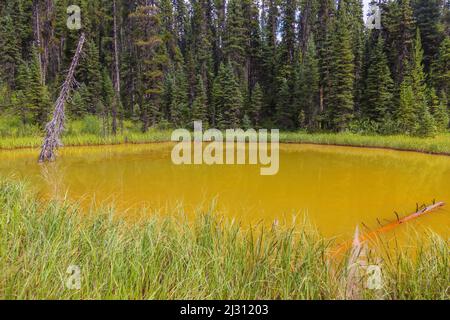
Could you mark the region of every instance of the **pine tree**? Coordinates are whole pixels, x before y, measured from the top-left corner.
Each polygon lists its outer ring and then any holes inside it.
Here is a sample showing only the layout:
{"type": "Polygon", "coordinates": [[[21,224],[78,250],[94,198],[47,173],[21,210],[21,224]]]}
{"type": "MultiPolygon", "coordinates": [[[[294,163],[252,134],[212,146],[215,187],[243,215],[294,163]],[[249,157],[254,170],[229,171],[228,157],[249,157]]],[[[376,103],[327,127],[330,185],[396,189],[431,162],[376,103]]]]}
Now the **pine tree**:
{"type": "Polygon", "coordinates": [[[364,50],[365,30],[363,16],[363,4],[361,0],[349,0],[348,3],[351,22],[352,43],[352,47],[354,59],[354,101],[355,105],[354,109],[359,110],[361,106],[362,101],[363,89],[364,82],[362,78],[363,74],[363,54],[364,50]]]}
{"type": "Polygon", "coordinates": [[[432,137],[436,135],[437,131],[437,129],[435,121],[429,110],[428,106],[425,104],[421,103],[419,104],[418,105],[418,123],[415,135],[422,137],[432,137]]]}
{"type": "Polygon", "coordinates": [[[394,78],[394,82],[398,87],[403,81],[403,79],[408,71],[409,64],[412,59],[415,26],[412,9],[410,4],[410,0],[402,0],[400,1],[394,1],[383,3],[382,8],[382,20],[383,26],[387,35],[386,44],[392,74],[394,78]]]}
{"type": "Polygon", "coordinates": [[[442,43],[439,50],[438,58],[435,61],[433,65],[432,82],[437,91],[445,93],[446,96],[448,96],[450,89],[450,36],[446,36],[442,43]]]}
{"type": "Polygon", "coordinates": [[[260,83],[264,93],[264,105],[263,113],[265,117],[270,117],[275,115],[276,109],[278,88],[277,87],[277,69],[278,69],[276,56],[277,48],[277,42],[279,22],[279,12],[277,2],[276,0],[268,0],[263,2],[264,7],[261,14],[262,26],[261,25],[262,33],[262,46],[261,50],[262,54],[261,68],[264,76],[261,80],[260,83]]]}
{"type": "Polygon", "coordinates": [[[229,0],[227,6],[226,26],[224,44],[224,53],[227,62],[231,63],[235,77],[240,84],[245,84],[246,78],[245,80],[244,66],[246,61],[245,54],[246,42],[247,42],[244,25],[245,22],[243,16],[242,4],[241,0],[229,0]]]}
{"type": "Polygon", "coordinates": [[[73,119],[78,119],[83,117],[87,112],[86,102],[84,98],[86,95],[87,90],[86,85],[82,84],[79,89],[75,91],[72,95],[72,98],[68,101],[67,106],[67,110],[70,118],[73,119]]]}
{"type": "Polygon", "coordinates": [[[333,44],[333,60],[331,68],[330,81],[332,87],[329,98],[328,122],[333,130],[342,131],[346,129],[350,121],[353,117],[354,105],[354,80],[355,76],[354,71],[355,67],[354,62],[354,55],[352,49],[350,26],[349,10],[346,2],[342,1],[339,8],[333,44]]]}
{"type": "Polygon", "coordinates": [[[298,115],[303,114],[304,119],[303,124],[312,127],[316,127],[317,121],[317,117],[320,111],[319,108],[319,80],[320,80],[318,59],[316,55],[314,38],[312,35],[309,39],[303,59],[303,64],[299,64],[297,75],[297,82],[296,93],[298,96],[299,103],[298,110],[298,115]]]}
{"type": "Polygon", "coordinates": [[[435,121],[436,127],[439,132],[444,132],[448,129],[449,125],[449,114],[447,106],[447,102],[445,96],[440,100],[437,95],[435,89],[430,89],[429,91],[430,98],[429,98],[431,105],[431,113],[435,121]]]}
{"type": "Polygon", "coordinates": [[[406,134],[414,134],[417,130],[417,117],[415,113],[414,107],[415,103],[414,93],[409,79],[405,79],[400,87],[400,96],[398,109],[396,115],[398,126],[399,132],[406,134]]]}
{"type": "Polygon", "coordinates": [[[416,19],[417,25],[420,30],[423,42],[424,56],[424,66],[426,71],[428,72],[439,51],[439,47],[443,37],[442,26],[441,27],[442,0],[415,0],[413,5],[414,9],[414,15],[416,19]]]}
{"type": "Polygon", "coordinates": [[[148,1],[139,0],[135,11],[130,14],[130,18],[134,22],[132,34],[136,49],[137,69],[138,71],[136,88],[138,92],[140,105],[142,125],[142,131],[146,132],[150,125],[156,125],[162,114],[160,103],[164,80],[164,76],[169,60],[165,46],[163,45],[161,24],[160,9],[154,4],[148,5],[148,1]]]}
{"type": "Polygon", "coordinates": [[[198,76],[196,88],[195,92],[195,96],[192,107],[192,120],[195,121],[202,121],[204,127],[207,127],[208,123],[207,104],[207,98],[205,88],[201,76],[198,76]]]}
{"type": "Polygon", "coordinates": [[[174,71],[170,71],[165,77],[161,95],[161,111],[163,115],[164,119],[169,120],[167,121],[171,122],[171,109],[173,97],[174,75],[174,71]]]}
{"type": "Polygon", "coordinates": [[[8,16],[1,16],[0,19],[0,79],[6,83],[12,88],[14,88],[14,83],[17,72],[20,62],[20,52],[21,48],[17,36],[13,21],[11,17],[7,15],[8,16]]]}
{"type": "Polygon", "coordinates": [[[22,61],[18,68],[16,80],[16,90],[14,93],[15,97],[15,101],[14,108],[20,115],[23,124],[27,124],[31,115],[30,114],[31,108],[32,110],[31,102],[29,98],[29,91],[30,77],[31,77],[28,63],[26,61],[22,61]]]}
{"type": "Polygon", "coordinates": [[[175,10],[174,19],[174,26],[176,38],[178,42],[178,47],[180,48],[181,52],[185,57],[187,48],[187,44],[188,22],[189,24],[188,17],[188,11],[184,0],[174,0],[174,12],[175,10]]]}
{"type": "MultiPolygon", "coordinates": [[[[113,107],[113,103],[115,103],[115,96],[114,87],[111,78],[107,69],[103,69],[102,74],[102,81],[101,85],[102,89],[101,92],[103,93],[101,101],[101,105],[103,106],[103,110],[97,110],[104,120],[104,122],[108,121],[110,115],[112,116],[113,107]]],[[[113,124],[111,124],[111,134],[112,132],[114,135],[113,124]]],[[[106,127],[104,132],[107,132],[106,127]]]]}
{"type": "Polygon", "coordinates": [[[26,96],[30,103],[30,109],[33,119],[34,123],[39,124],[42,128],[46,124],[51,108],[51,103],[49,94],[48,89],[42,82],[39,62],[37,53],[35,48],[33,51],[33,58],[30,65],[30,72],[28,88],[29,88],[26,94],[26,96]]]}
{"type": "Polygon", "coordinates": [[[84,82],[88,90],[86,98],[85,97],[89,113],[94,114],[100,113],[98,109],[100,101],[102,86],[102,75],[99,58],[99,52],[97,46],[93,40],[91,40],[86,43],[86,53],[83,60],[80,64],[80,68],[78,69],[80,81],[84,82]]]}
{"type": "Polygon", "coordinates": [[[281,26],[282,38],[279,50],[279,58],[280,64],[285,65],[293,65],[296,57],[296,31],[297,27],[296,20],[297,5],[297,1],[293,0],[281,0],[281,15],[282,13],[281,26]]]}
{"type": "Polygon", "coordinates": [[[243,99],[240,87],[235,78],[232,66],[229,64],[225,66],[223,65],[220,66],[219,73],[214,83],[213,95],[213,99],[215,114],[215,123],[218,128],[225,129],[237,128],[240,124],[240,116],[243,106],[243,99]]]}
{"type": "Polygon", "coordinates": [[[280,129],[284,129],[291,130],[295,128],[295,124],[296,112],[293,101],[294,96],[293,94],[295,86],[295,76],[291,70],[290,66],[286,66],[283,70],[281,70],[277,79],[277,87],[278,91],[276,97],[276,123],[280,129]]]}
{"type": "Polygon", "coordinates": [[[259,127],[261,124],[261,114],[263,103],[263,93],[261,87],[257,82],[255,86],[253,89],[251,97],[250,102],[249,110],[250,120],[253,124],[255,127],[259,127]]]}
{"type": "Polygon", "coordinates": [[[432,117],[428,106],[426,94],[427,90],[425,80],[425,75],[423,65],[423,61],[424,55],[422,47],[422,43],[419,30],[417,28],[415,44],[414,42],[413,62],[411,74],[411,80],[413,92],[414,92],[415,106],[418,116],[418,126],[416,134],[420,136],[431,136],[435,134],[436,130],[433,117],[432,117]]]}
{"type": "Polygon", "coordinates": [[[211,114],[211,125],[214,127],[218,127],[220,123],[222,118],[222,114],[223,110],[222,110],[224,102],[224,93],[223,89],[222,84],[225,80],[226,75],[226,71],[224,66],[222,63],[219,68],[219,72],[214,80],[211,94],[212,98],[212,102],[210,110],[211,114]]]}
{"type": "Polygon", "coordinates": [[[378,35],[377,43],[370,55],[369,66],[366,80],[365,99],[364,116],[371,120],[379,123],[383,123],[387,116],[391,115],[393,111],[393,81],[391,77],[386,56],[384,52],[384,41],[381,35],[378,35]]]}
{"type": "Polygon", "coordinates": [[[248,23],[244,23],[246,43],[245,50],[246,59],[245,68],[245,78],[248,83],[247,92],[250,93],[252,89],[260,79],[262,76],[262,39],[261,37],[259,9],[257,0],[242,0],[243,2],[244,20],[248,23]]]}
{"type": "Polygon", "coordinates": [[[189,112],[188,89],[188,85],[187,81],[186,76],[183,70],[179,70],[175,73],[174,80],[172,86],[172,97],[170,110],[172,123],[178,127],[182,127],[187,126],[190,118],[189,112]]]}
{"type": "Polygon", "coordinates": [[[320,80],[319,89],[319,118],[321,126],[325,124],[324,117],[325,113],[330,105],[329,98],[332,87],[331,80],[331,68],[333,61],[333,41],[335,25],[335,4],[333,0],[320,1],[318,11],[317,26],[316,26],[314,35],[316,40],[318,61],[319,61],[320,80]]]}

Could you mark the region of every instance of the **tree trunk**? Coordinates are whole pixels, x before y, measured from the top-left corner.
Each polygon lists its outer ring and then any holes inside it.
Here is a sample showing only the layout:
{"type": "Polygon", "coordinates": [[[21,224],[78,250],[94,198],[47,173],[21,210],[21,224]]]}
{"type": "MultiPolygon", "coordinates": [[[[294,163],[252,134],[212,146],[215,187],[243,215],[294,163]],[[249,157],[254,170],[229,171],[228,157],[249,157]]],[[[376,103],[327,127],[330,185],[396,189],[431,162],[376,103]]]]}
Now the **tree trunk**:
{"type": "Polygon", "coordinates": [[[55,149],[63,145],[60,140],[60,136],[64,128],[65,112],[65,103],[72,88],[74,77],[74,73],[80,57],[85,40],[85,35],[83,32],[79,40],[77,48],[70,67],[67,76],[63,85],[59,96],[56,102],[52,120],[46,125],[46,135],[39,158],[40,163],[47,161],[52,161],[56,160],[55,149]]]}
{"type": "Polygon", "coordinates": [[[41,78],[41,84],[45,85],[45,73],[43,65],[42,53],[42,49],[41,44],[42,43],[41,36],[41,28],[40,13],[39,2],[36,0],[34,0],[33,3],[34,28],[34,46],[35,46],[38,57],[39,66],[41,78]]]}
{"type": "Polygon", "coordinates": [[[118,48],[117,19],[117,15],[116,0],[113,0],[113,22],[114,26],[113,30],[114,34],[114,74],[114,83],[115,93],[114,100],[112,108],[112,133],[116,136],[117,130],[117,117],[118,109],[120,101],[120,80],[119,57],[118,48]]]}

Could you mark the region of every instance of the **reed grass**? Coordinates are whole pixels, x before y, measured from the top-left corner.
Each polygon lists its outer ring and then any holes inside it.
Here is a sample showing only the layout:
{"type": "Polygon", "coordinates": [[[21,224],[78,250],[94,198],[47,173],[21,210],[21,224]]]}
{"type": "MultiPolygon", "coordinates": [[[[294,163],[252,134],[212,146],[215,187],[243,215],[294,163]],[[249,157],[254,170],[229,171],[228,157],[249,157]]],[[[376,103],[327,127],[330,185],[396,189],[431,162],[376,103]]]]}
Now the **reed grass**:
{"type": "MultiPolygon", "coordinates": [[[[77,206],[66,201],[60,202],[41,203],[24,184],[4,179],[0,185],[0,299],[341,299],[345,298],[346,263],[330,259],[328,251],[333,242],[321,237],[313,227],[275,226],[269,229],[244,227],[235,222],[222,219],[210,211],[188,221],[182,213],[165,216],[154,214],[140,221],[131,223],[115,216],[115,210],[92,210],[84,213],[77,206]],[[81,290],[70,290],[65,287],[68,265],[78,265],[81,269],[81,290]]],[[[449,250],[446,240],[434,236],[429,244],[418,247],[414,254],[401,252],[388,256],[383,263],[384,286],[380,293],[365,289],[362,298],[407,299],[449,299],[449,250]]]]}
{"type": "Polygon", "coordinates": [[[444,154],[450,155],[450,133],[444,133],[434,137],[424,138],[407,136],[403,135],[387,136],[364,135],[349,133],[315,133],[311,134],[304,132],[284,132],[280,134],[280,141],[288,143],[300,143],[328,145],[337,145],[361,147],[365,147],[384,148],[411,151],[416,151],[425,153],[444,154]]]}
{"type": "MultiPolygon", "coordinates": [[[[91,134],[84,134],[66,135],[62,137],[63,146],[85,146],[108,145],[124,144],[128,143],[132,144],[162,142],[170,141],[170,137],[171,133],[168,131],[151,130],[146,133],[138,133],[134,132],[130,133],[114,135],[107,135],[107,136],[91,134]]],[[[24,148],[39,148],[42,144],[44,137],[42,136],[28,137],[8,137],[0,138],[0,149],[9,150],[24,148]]]]}
{"type": "MultiPolygon", "coordinates": [[[[384,148],[409,151],[416,151],[426,153],[450,155],[450,133],[441,134],[433,138],[422,138],[407,136],[375,136],[347,133],[317,133],[295,132],[281,132],[280,137],[280,143],[318,144],[325,145],[336,145],[362,147],[384,148]]],[[[72,131],[62,137],[62,141],[65,146],[89,146],[102,145],[150,143],[170,141],[171,135],[171,130],[164,130],[152,129],[146,133],[132,131],[127,131],[121,134],[115,135],[89,134],[76,131],[72,131]]],[[[0,138],[0,149],[10,150],[20,148],[37,148],[41,146],[43,140],[42,136],[8,136],[0,138]]]]}

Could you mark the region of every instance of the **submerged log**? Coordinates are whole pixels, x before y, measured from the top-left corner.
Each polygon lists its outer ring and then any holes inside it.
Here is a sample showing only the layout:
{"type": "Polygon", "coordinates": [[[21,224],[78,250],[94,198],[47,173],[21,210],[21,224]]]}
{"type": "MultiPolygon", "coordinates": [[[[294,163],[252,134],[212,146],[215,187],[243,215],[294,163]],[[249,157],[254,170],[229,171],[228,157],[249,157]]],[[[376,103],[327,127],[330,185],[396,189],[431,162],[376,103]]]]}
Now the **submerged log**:
{"type": "MultiPolygon", "coordinates": [[[[390,231],[400,226],[401,225],[418,218],[434,211],[446,205],[444,202],[439,202],[432,205],[426,207],[420,210],[403,218],[397,218],[397,220],[393,222],[379,228],[366,234],[359,236],[359,241],[362,243],[374,239],[379,235],[390,231]]],[[[339,254],[348,250],[353,245],[354,241],[348,241],[342,244],[338,247],[334,253],[335,256],[339,254]]]]}
{"type": "Polygon", "coordinates": [[[46,125],[46,134],[39,158],[40,163],[47,161],[54,161],[56,157],[55,150],[62,145],[60,138],[61,134],[64,129],[65,111],[65,102],[67,101],[69,94],[74,82],[74,73],[80,57],[85,40],[85,34],[82,33],[66,78],[56,102],[52,120],[46,125]]]}

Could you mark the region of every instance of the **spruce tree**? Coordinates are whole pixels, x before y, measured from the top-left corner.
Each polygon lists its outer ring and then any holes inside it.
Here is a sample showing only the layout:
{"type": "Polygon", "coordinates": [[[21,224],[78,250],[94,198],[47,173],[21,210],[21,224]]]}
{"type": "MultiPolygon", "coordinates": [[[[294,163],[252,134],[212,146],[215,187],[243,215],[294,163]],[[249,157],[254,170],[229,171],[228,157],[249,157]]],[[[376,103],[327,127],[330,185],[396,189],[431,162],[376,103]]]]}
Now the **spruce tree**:
{"type": "Polygon", "coordinates": [[[247,40],[244,25],[245,23],[243,15],[242,0],[229,0],[227,6],[226,26],[224,42],[224,52],[225,58],[231,65],[236,79],[240,84],[244,84],[245,79],[244,66],[246,62],[245,57],[245,49],[247,40]]]}
{"type": "Polygon", "coordinates": [[[364,50],[365,30],[363,16],[363,4],[361,0],[348,0],[348,9],[350,16],[351,22],[352,44],[352,48],[354,59],[354,101],[355,105],[354,109],[359,111],[363,94],[364,82],[362,78],[363,74],[363,56],[364,50]]]}
{"type": "Polygon", "coordinates": [[[264,107],[263,114],[267,117],[274,116],[276,111],[277,97],[278,88],[277,87],[277,69],[278,69],[276,56],[277,48],[277,42],[279,22],[279,12],[277,2],[276,0],[270,0],[264,2],[265,6],[261,12],[262,27],[261,25],[262,33],[262,45],[261,52],[262,50],[261,69],[264,76],[261,80],[260,83],[264,93],[264,107]]]}
{"type": "Polygon", "coordinates": [[[15,110],[17,110],[20,115],[23,125],[29,122],[31,116],[30,112],[32,107],[31,106],[31,101],[29,95],[29,86],[31,78],[29,67],[28,63],[26,61],[22,61],[19,65],[17,73],[16,82],[16,91],[14,92],[15,96],[15,110]]]}
{"type": "Polygon", "coordinates": [[[333,41],[335,25],[335,4],[333,0],[327,0],[323,1],[320,1],[318,12],[317,25],[314,32],[317,48],[317,56],[318,56],[320,80],[319,87],[319,116],[318,118],[320,126],[325,126],[325,113],[331,105],[329,102],[329,98],[332,87],[331,80],[331,67],[333,62],[333,41]]]}
{"type": "Polygon", "coordinates": [[[407,134],[414,134],[417,130],[417,121],[418,119],[414,109],[415,103],[414,90],[413,92],[412,86],[409,79],[407,77],[403,82],[400,87],[399,101],[399,105],[396,114],[396,118],[398,125],[398,129],[400,133],[407,134]]]}
{"type": "Polygon", "coordinates": [[[139,95],[138,99],[140,103],[141,118],[142,124],[142,131],[146,132],[151,125],[156,125],[162,116],[161,103],[161,97],[164,81],[164,77],[169,61],[167,51],[162,38],[161,15],[160,10],[157,6],[151,5],[147,5],[148,1],[138,0],[136,9],[129,15],[133,23],[132,37],[137,51],[136,60],[138,73],[136,74],[137,80],[136,89],[139,95]]]}
{"type": "Polygon", "coordinates": [[[281,15],[282,13],[281,26],[282,38],[279,50],[279,58],[280,64],[285,65],[293,65],[296,54],[296,31],[297,27],[296,19],[297,5],[297,1],[293,0],[281,0],[281,15]]]}
{"type": "Polygon", "coordinates": [[[19,41],[20,40],[17,36],[16,32],[12,18],[8,15],[0,17],[0,80],[6,83],[12,88],[14,88],[14,82],[20,62],[20,51],[21,49],[19,41]]]}
{"type": "Polygon", "coordinates": [[[223,64],[220,68],[218,76],[214,84],[213,96],[214,106],[216,117],[216,124],[219,129],[226,129],[237,128],[240,124],[240,118],[243,107],[243,100],[240,86],[234,77],[234,73],[231,64],[224,66],[223,64]]]}
{"type": "Polygon", "coordinates": [[[170,71],[165,77],[161,95],[161,111],[163,114],[164,119],[169,120],[167,121],[171,122],[171,109],[173,97],[174,75],[174,71],[170,71]]]}
{"type": "Polygon", "coordinates": [[[319,108],[319,83],[320,77],[318,60],[316,55],[314,38],[312,35],[309,39],[305,54],[303,56],[303,63],[298,65],[296,90],[296,94],[298,97],[298,115],[304,117],[303,125],[307,125],[310,127],[317,127],[317,117],[320,111],[319,108]]]}
{"type": "Polygon", "coordinates": [[[214,127],[218,127],[222,119],[223,108],[224,100],[224,93],[223,89],[222,84],[225,80],[226,76],[226,72],[225,68],[222,63],[219,68],[218,74],[214,80],[212,90],[212,102],[210,110],[211,114],[211,125],[214,127]]]}
{"type": "Polygon", "coordinates": [[[367,73],[365,93],[364,116],[371,120],[381,124],[393,111],[393,81],[391,77],[386,55],[384,52],[384,41],[381,35],[378,35],[377,43],[370,54],[369,67],[367,73]]]}
{"type": "Polygon", "coordinates": [[[255,127],[259,127],[261,124],[261,114],[263,103],[263,93],[261,87],[258,82],[256,84],[252,91],[250,102],[249,110],[250,120],[253,124],[255,127]]]}
{"type": "Polygon", "coordinates": [[[277,87],[278,91],[276,97],[276,123],[280,129],[291,130],[295,128],[295,124],[296,112],[293,101],[294,95],[293,95],[295,83],[295,76],[291,70],[290,66],[287,66],[282,70],[277,78],[277,87]]]}
{"type": "Polygon", "coordinates": [[[75,91],[72,95],[71,99],[69,100],[67,104],[67,108],[68,114],[70,119],[78,119],[83,117],[87,112],[86,102],[84,98],[85,97],[85,93],[87,90],[86,85],[82,84],[79,89],[75,91]]]}
{"type": "Polygon", "coordinates": [[[432,137],[436,135],[437,131],[435,120],[431,114],[427,105],[422,103],[418,104],[418,111],[417,109],[418,117],[418,124],[416,130],[415,135],[422,137],[432,137]]]}
{"type": "Polygon", "coordinates": [[[204,128],[208,126],[207,102],[207,98],[205,88],[201,76],[198,76],[196,88],[195,93],[195,97],[192,106],[192,121],[202,121],[204,128]]]}
{"type": "Polygon", "coordinates": [[[260,24],[260,13],[257,0],[243,0],[244,19],[248,23],[244,23],[246,43],[245,49],[246,49],[245,77],[248,83],[247,92],[250,93],[252,88],[259,82],[262,75],[262,42],[260,24]]]}
{"type": "Polygon", "coordinates": [[[188,85],[186,76],[183,70],[181,69],[177,71],[176,70],[172,90],[172,97],[170,111],[171,115],[171,119],[174,125],[178,127],[183,127],[187,126],[190,118],[189,112],[188,89],[188,85]]]}
{"type": "MultiPolygon", "coordinates": [[[[112,116],[113,109],[115,101],[115,96],[114,87],[111,78],[107,69],[103,69],[102,74],[101,92],[104,94],[102,94],[101,105],[103,106],[103,110],[97,110],[104,120],[104,122],[108,121],[110,116],[112,116]]],[[[117,130],[117,128],[114,129],[114,125],[111,123],[111,133],[115,134],[114,130],[117,130]]],[[[110,133],[105,130],[105,132],[110,133]]],[[[111,120],[114,122],[114,119],[111,120]]]]}
{"type": "Polygon", "coordinates": [[[382,4],[382,23],[387,35],[386,46],[392,74],[394,78],[394,82],[398,87],[403,81],[403,79],[407,74],[413,51],[415,25],[414,21],[413,12],[411,7],[410,0],[403,0],[387,2],[382,4]]]}
{"type": "Polygon", "coordinates": [[[212,41],[211,27],[208,23],[210,20],[210,14],[208,6],[208,1],[204,0],[192,0],[192,14],[190,31],[187,36],[190,47],[190,51],[186,53],[185,60],[191,64],[187,69],[190,84],[192,89],[196,86],[197,74],[201,74],[205,86],[209,87],[212,78],[213,66],[213,59],[212,54],[213,48],[212,41]]]}
{"type": "Polygon", "coordinates": [[[37,53],[35,48],[33,51],[33,58],[29,66],[30,70],[28,89],[26,96],[30,103],[30,109],[34,122],[42,127],[46,124],[51,108],[51,103],[49,94],[48,89],[42,82],[39,62],[37,53]]]}
{"type": "Polygon", "coordinates": [[[347,128],[350,121],[353,117],[354,105],[354,87],[355,73],[354,56],[352,48],[351,21],[349,14],[348,5],[346,1],[341,1],[337,19],[333,44],[332,62],[330,78],[331,89],[329,99],[328,122],[333,130],[343,131],[347,128]]]}
{"type": "Polygon", "coordinates": [[[449,112],[447,107],[447,103],[445,93],[443,99],[439,99],[436,93],[435,89],[430,89],[429,91],[431,107],[431,113],[435,121],[436,127],[439,132],[444,132],[448,129],[449,125],[449,112]]]}
{"type": "Polygon", "coordinates": [[[433,79],[432,83],[438,92],[445,93],[446,96],[448,96],[450,88],[450,36],[446,36],[439,49],[438,57],[435,61],[433,65],[432,79],[433,79]]]}
{"type": "Polygon", "coordinates": [[[436,127],[434,123],[434,120],[429,110],[426,94],[427,90],[425,80],[425,75],[423,65],[423,59],[424,55],[422,47],[422,43],[419,30],[417,28],[416,39],[414,45],[413,62],[411,74],[411,81],[414,94],[415,103],[415,107],[418,117],[418,126],[416,134],[420,136],[433,136],[436,132],[436,127]]]}
{"type": "Polygon", "coordinates": [[[100,113],[98,109],[102,90],[102,75],[100,63],[99,58],[99,52],[97,46],[92,39],[86,43],[86,53],[83,60],[80,64],[80,68],[78,69],[80,81],[84,82],[88,90],[86,98],[85,97],[89,113],[94,114],[100,113]]]}
{"type": "Polygon", "coordinates": [[[414,9],[414,15],[416,19],[417,25],[420,30],[423,42],[424,56],[424,66],[426,71],[428,72],[432,64],[438,53],[440,44],[442,40],[443,36],[442,28],[441,24],[442,0],[415,0],[413,5],[414,9]]]}
{"type": "Polygon", "coordinates": [[[227,76],[226,81],[222,85],[223,90],[224,94],[224,101],[222,119],[222,127],[231,128],[238,128],[240,124],[241,119],[241,115],[243,107],[243,98],[240,85],[234,75],[232,66],[228,63],[227,72],[227,76]]]}

